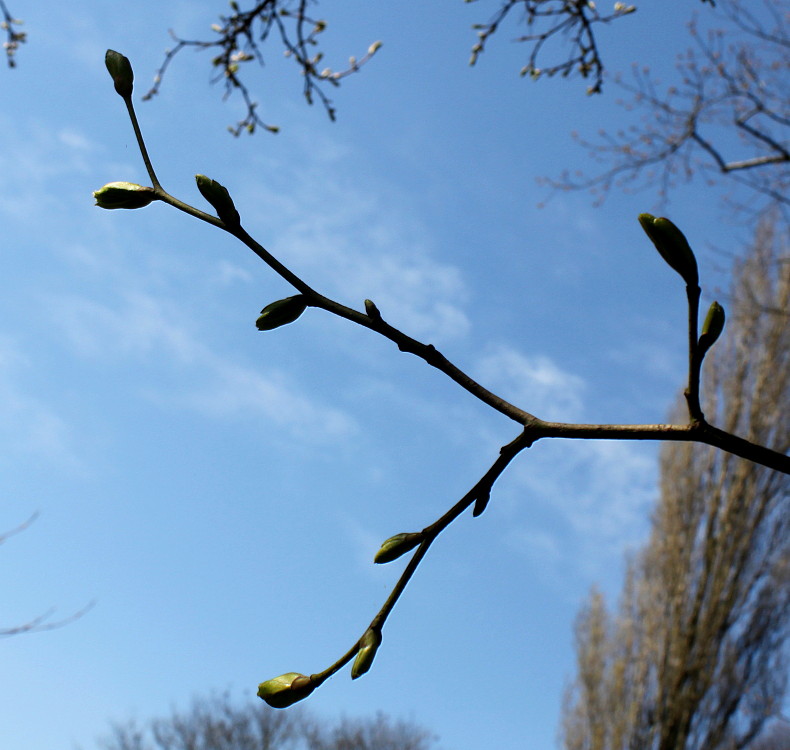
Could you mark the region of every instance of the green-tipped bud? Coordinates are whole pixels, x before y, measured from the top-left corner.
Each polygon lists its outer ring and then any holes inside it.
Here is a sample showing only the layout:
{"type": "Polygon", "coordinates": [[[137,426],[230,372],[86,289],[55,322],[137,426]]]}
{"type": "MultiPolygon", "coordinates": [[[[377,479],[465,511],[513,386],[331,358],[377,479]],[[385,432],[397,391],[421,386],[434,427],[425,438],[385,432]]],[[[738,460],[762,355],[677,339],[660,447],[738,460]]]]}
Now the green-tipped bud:
{"type": "Polygon", "coordinates": [[[382,564],[393,561],[413,549],[420,544],[423,538],[422,533],[400,533],[391,537],[384,542],[374,557],[374,563],[382,564]]]}
{"type": "Polygon", "coordinates": [[[698,345],[699,356],[703,357],[708,350],[712,347],[721,334],[723,330],[725,322],[725,313],[723,307],[715,300],[711,305],[708,311],[702,327],[702,332],[699,338],[698,345]]]}
{"type": "Polygon", "coordinates": [[[145,187],[138,184],[126,182],[113,182],[105,185],[93,193],[97,206],[106,209],[135,209],[145,207],[157,198],[153,187],[145,187]]]}
{"type": "Polygon", "coordinates": [[[643,229],[655,246],[662,257],[684,280],[688,286],[697,286],[699,279],[696,259],[685,236],[669,219],[662,217],[657,218],[647,213],[639,214],[638,219],[643,229]]]}
{"type": "Polygon", "coordinates": [[[365,299],[364,304],[367,315],[372,319],[377,320],[381,320],[381,314],[379,310],[373,301],[369,299],[365,299]]]}
{"type": "Polygon", "coordinates": [[[105,57],[105,64],[113,80],[115,89],[118,94],[125,99],[131,97],[133,89],[133,71],[129,60],[123,55],[113,50],[107,50],[105,57]]]}
{"type": "Polygon", "coordinates": [[[256,321],[256,327],[261,331],[272,330],[282,326],[293,322],[303,313],[307,306],[304,295],[295,295],[269,304],[262,310],[260,315],[256,321]]]}
{"type": "Polygon", "coordinates": [[[257,695],[269,705],[274,708],[286,708],[307,697],[312,693],[315,687],[308,676],[298,673],[287,673],[261,683],[258,688],[257,695]]]}
{"type": "Polygon", "coordinates": [[[362,637],[360,641],[360,646],[354,662],[352,666],[351,675],[352,679],[356,679],[366,673],[371,667],[378,648],[382,640],[381,630],[369,628],[362,637]]]}
{"type": "Polygon", "coordinates": [[[217,212],[218,217],[226,224],[237,227],[240,223],[240,217],[230,196],[227,189],[222,185],[214,180],[204,175],[198,174],[196,180],[199,191],[217,212]]]}

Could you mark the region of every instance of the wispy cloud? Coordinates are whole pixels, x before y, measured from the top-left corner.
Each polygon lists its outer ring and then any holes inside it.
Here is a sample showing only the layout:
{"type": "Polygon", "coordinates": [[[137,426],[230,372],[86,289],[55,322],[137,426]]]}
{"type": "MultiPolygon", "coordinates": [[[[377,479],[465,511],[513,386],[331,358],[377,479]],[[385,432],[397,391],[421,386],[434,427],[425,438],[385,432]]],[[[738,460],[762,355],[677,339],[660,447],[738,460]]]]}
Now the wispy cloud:
{"type": "Polygon", "coordinates": [[[5,457],[17,455],[32,455],[69,468],[80,468],[80,463],[74,449],[71,430],[66,420],[50,405],[43,399],[34,394],[24,385],[27,373],[33,365],[14,342],[6,337],[0,340],[0,439],[5,457]]]}
{"type": "MultiPolygon", "coordinates": [[[[274,187],[255,186],[241,192],[243,203],[266,207],[269,214],[263,218],[271,237],[270,243],[278,256],[327,292],[356,307],[367,297],[374,300],[387,320],[414,336],[441,342],[465,336],[470,326],[464,307],[469,299],[468,290],[459,268],[436,257],[431,232],[412,216],[402,199],[387,200],[387,186],[377,182],[367,189],[340,175],[334,165],[338,155],[328,150],[327,159],[315,159],[304,169],[289,167],[288,173],[295,176],[286,196],[274,187]]],[[[282,168],[268,164],[266,173],[282,172],[282,168]]]]}
{"type": "Polygon", "coordinates": [[[544,562],[548,550],[554,562],[550,575],[577,580],[580,575],[587,583],[601,577],[612,567],[622,564],[623,550],[638,544],[646,533],[648,512],[656,497],[657,467],[652,449],[647,446],[615,441],[563,441],[540,446],[535,455],[527,455],[514,469],[515,484],[509,494],[513,524],[508,534],[508,540],[514,548],[534,559],[544,562]]]}
{"type": "Polygon", "coordinates": [[[482,383],[517,405],[545,419],[578,420],[582,418],[585,383],[582,378],[563,370],[550,358],[541,354],[525,354],[506,344],[499,344],[490,347],[480,358],[475,367],[475,373],[482,383]]]}
{"type": "Polygon", "coordinates": [[[153,363],[158,367],[184,373],[175,392],[165,384],[147,389],[148,397],[203,413],[214,418],[245,419],[251,415],[261,415],[274,424],[301,438],[320,441],[350,435],[356,430],[354,419],[341,410],[323,405],[302,391],[275,368],[260,372],[235,360],[232,355],[211,349],[193,333],[187,316],[165,300],[148,294],[129,292],[111,306],[79,297],[66,297],[58,301],[59,316],[58,321],[66,338],[80,355],[90,357],[100,357],[105,361],[133,359],[139,363],[153,363]]]}

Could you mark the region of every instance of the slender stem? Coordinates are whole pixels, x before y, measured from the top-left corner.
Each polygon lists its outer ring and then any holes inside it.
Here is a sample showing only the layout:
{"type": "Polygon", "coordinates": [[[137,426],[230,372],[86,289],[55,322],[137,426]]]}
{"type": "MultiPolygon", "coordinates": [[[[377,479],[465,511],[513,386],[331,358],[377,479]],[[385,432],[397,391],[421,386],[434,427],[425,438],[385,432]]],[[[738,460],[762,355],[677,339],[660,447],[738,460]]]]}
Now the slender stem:
{"type": "Polygon", "coordinates": [[[131,122],[140,151],[147,171],[152,182],[152,186],[158,190],[162,190],[161,185],[156,175],[151,161],[148,154],[134,108],[131,95],[123,97],[131,122]]]}
{"type": "Polygon", "coordinates": [[[700,376],[701,360],[699,356],[698,337],[698,328],[699,302],[701,290],[698,285],[686,285],[688,304],[688,355],[689,365],[688,384],[684,394],[687,401],[691,422],[703,422],[704,418],[700,403],[700,376]]]}

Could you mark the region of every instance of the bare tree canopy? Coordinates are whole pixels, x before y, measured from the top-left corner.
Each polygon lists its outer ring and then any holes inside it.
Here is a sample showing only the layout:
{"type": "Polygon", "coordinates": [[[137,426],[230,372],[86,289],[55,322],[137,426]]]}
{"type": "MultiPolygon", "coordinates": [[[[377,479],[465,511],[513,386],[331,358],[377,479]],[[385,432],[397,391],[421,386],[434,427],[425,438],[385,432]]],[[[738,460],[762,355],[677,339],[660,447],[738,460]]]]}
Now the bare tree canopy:
{"type": "MultiPolygon", "coordinates": [[[[790,482],[787,477],[730,456],[691,444],[666,444],[662,452],[660,497],[647,547],[630,562],[618,612],[611,616],[599,591],[594,591],[577,621],[577,675],[567,700],[562,723],[566,750],[683,750],[738,749],[748,747],[761,731],[767,719],[778,715],[786,689],[785,650],[790,621],[790,482]]],[[[709,401],[707,409],[725,424],[755,439],[766,439],[783,451],[790,449],[790,264],[786,236],[777,233],[774,216],[765,216],[759,225],[751,254],[736,270],[728,338],[707,365],[709,401]]]]}
{"type": "Polygon", "coordinates": [[[590,189],[602,201],[612,188],[637,189],[658,187],[664,196],[674,186],[700,175],[710,183],[724,177],[746,187],[762,200],[756,203],[757,209],[773,202],[789,206],[790,167],[790,38],[787,7],[783,0],[719,0],[715,27],[701,31],[696,18],[689,26],[691,47],[678,55],[675,80],[667,85],[660,83],[645,63],[635,62],[630,77],[617,74],[615,81],[631,98],[622,103],[627,111],[642,113],[638,122],[617,132],[599,131],[597,140],[584,133],[574,135],[603,169],[591,176],[565,172],[559,180],[547,181],[555,187],[566,189],[590,189]]]}
{"type": "Polygon", "coordinates": [[[140,725],[134,722],[115,724],[107,737],[99,740],[100,750],[432,750],[437,739],[428,731],[412,723],[393,720],[381,713],[366,719],[343,719],[337,722],[319,721],[303,711],[280,712],[258,704],[234,705],[227,696],[196,700],[184,711],[174,710],[168,717],[152,719],[140,725]]]}

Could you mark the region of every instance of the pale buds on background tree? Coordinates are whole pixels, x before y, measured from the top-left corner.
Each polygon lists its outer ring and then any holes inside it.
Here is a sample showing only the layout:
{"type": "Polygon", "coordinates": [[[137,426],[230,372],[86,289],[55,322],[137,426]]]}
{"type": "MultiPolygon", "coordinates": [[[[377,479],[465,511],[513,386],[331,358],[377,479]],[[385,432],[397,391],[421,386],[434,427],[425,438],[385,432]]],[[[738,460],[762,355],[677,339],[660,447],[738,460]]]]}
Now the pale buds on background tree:
{"type": "Polygon", "coordinates": [[[371,667],[378,648],[382,640],[382,635],[380,629],[376,628],[369,628],[362,637],[360,641],[360,646],[351,670],[351,675],[352,679],[356,679],[366,673],[371,667]]]}
{"type": "Polygon", "coordinates": [[[300,294],[279,300],[269,304],[262,311],[256,322],[257,329],[261,331],[266,331],[275,329],[293,322],[304,312],[307,306],[305,296],[300,294]]]}
{"type": "Polygon", "coordinates": [[[222,185],[216,181],[201,174],[196,174],[196,180],[197,186],[200,192],[216,211],[218,216],[226,225],[233,226],[240,226],[240,217],[230,196],[227,189],[222,185]]]}
{"type": "Polygon", "coordinates": [[[105,65],[113,80],[116,92],[123,98],[127,99],[131,97],[133,90],[133,71],[129,59],[120,53],[113,50],[108,49],[105,56],[105,65]]]}
{"type": "Polygon", "coordinates": [[[395,560],[413,549],[421,543],[424,537],[422,533],[417,532],[415,533],[399,533],[387,539],[381,546],[374,558],[374,563],[381,564],[387,563],[395,560]]]}
{"type": "Polygon", "coordinates": [[[663,217],[656,217],[647,213],[641,213],[638,218],[640,224],[662,257],[684,280],[688,286],[697,287],[699,282],[697,261],[686,238],[676,225],[668,219],[663,217]]]}
{"type": "Polygon", "coordinates": [[[307,697],[313,692],[315,686],[309,677],[300,673],[287,673],[261,683],[258,688],[257,695],[273,708],[286,708],[307,697]]]}
{"type": "Polygon", "coordinates": [[[129,182],[113,182],[105,185],[93,193],[97,206],[106,209],[135,209],[145,207],[158,198],[153,188],[129,182]]]}

